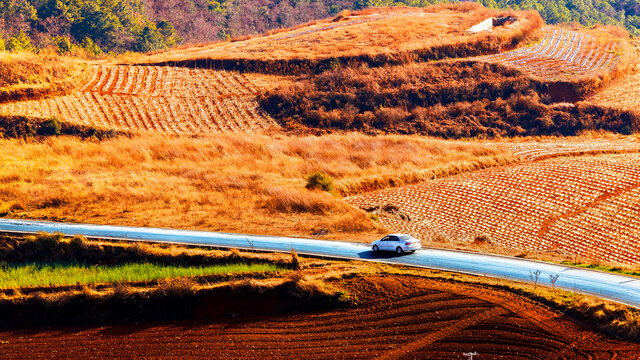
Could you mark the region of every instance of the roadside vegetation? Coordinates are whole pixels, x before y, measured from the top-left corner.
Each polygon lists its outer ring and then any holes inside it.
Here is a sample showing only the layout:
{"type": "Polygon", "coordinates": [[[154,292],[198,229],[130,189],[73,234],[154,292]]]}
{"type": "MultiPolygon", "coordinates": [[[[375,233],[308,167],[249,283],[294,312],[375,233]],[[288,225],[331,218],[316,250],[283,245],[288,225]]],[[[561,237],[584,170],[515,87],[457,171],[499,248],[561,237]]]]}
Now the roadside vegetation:
{"type": "Polygon", "coordinates": [[[302,260],[295,254],[268,254],[166,245],[108,241],[91,241],[81,237],[66,238],[60,234],[41,234],[26,236],[0,234],[0,327],[16,327],[73,324],[103,324],[145,321],[165,321],[196,318],[203,320],[240,314],[245,315],[296,311],[348,305],[349,300],[344,293],[302,272],[302,260]]]}
{"type": "Polygon", "coordinates": [[[236,264],[190,267],[163,265],[147,263],[117,265],[113,266],[97,265],[91,265],[79,263],[30,263],[18,264],[0,263],[0,289],[15,288],[39,287],[84,284],[94,284],[149,281],[182,277],[261,272],[275,272],[280,270],[275,265],[267,264],[236,264]]]}
{"type": "Polygon", "coordinates": [[[212,137],[169,137],[159,134],[115,138],[99,142],[85,141],[72,137],[49,137],[41,141],[0,139],[0,215],[7,216],[109,224],[150,226],[279,235],[324,236],[333,239],[356,239],[364,241],[380,237],[385,231],[363,211],[347,205],[334,195],[320,189],[306,189],[308,177],[317,172],[322,173],[333,181],[336,195],[410,183],[518,161],[516,157],[494,146],[490,147],[472,142],[457,142],[406,136],[369,136],[361,134],[335,134],[321,137],[307,136],[229,134],[212,137]]]}

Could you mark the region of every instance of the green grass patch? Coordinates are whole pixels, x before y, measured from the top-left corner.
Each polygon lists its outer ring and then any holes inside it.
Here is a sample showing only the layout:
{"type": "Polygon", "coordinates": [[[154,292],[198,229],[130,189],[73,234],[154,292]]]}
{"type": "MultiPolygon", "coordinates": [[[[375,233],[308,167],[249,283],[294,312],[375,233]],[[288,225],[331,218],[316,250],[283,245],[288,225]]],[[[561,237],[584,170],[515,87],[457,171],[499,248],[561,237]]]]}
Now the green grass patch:
{"type": "Polygon", "coordinates": [[[624,269],[620,267],[611,266],[605,265],[587,264],[581,263],[576,263],[569,261],[562,261],[561,264],[596,270],[621,274],[633,276],[640,276],[640,271],[630,270],[624,269]]]}
{"type": "Polygon", "coordinates": [[[129,282],[149,281],[168,278],[199,276],[223,274],[259,272],[276,272],[286,270],[273,264],[232,264],[205,266],[182,266],[162,265],[150,263],[134,263],[112,266],[92,265],[73,263],[35,263],[13,264],[2,262],[0,266],[0,289],[85,284],[129,282]]]}

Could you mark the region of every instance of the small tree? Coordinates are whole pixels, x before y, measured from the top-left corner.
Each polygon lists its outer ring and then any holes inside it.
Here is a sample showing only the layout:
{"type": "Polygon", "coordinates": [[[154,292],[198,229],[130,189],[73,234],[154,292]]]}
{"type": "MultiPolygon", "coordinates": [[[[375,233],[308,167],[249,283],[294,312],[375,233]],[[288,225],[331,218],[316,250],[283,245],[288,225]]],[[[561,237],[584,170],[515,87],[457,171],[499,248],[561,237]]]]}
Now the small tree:
{"type": "Polygon", "coordinates": [[[35,49],[31,43],[30,39],[24,31],[20,31],[19,33],[14,35],[10,37],[8,44],[8,49],[13,52],[26,51],[34,51],[35,49]]]}
{"type": "Polygon", "coordinates": [[[4,51],[6,50],[5,46],[5,42],[4,39],[0,33],[0,51],[4,51]]]}
{"type": "Polygon", "coordinates": [[[57,36],[52,39],[58,53],[61,54],[66,54],[72,51],[73,46],[69,38],[64,36],[57,36]]]}
{"type": "Polygon", "coordinates": [[[553,275],[550,274],[549,276],[551,284],[552,284],[552,288],[555,294],[555,285],[560,275],[559,274],[553,275]]]}
{"type": "Polygon", "coordinates": [[[530,274],[529,276],[532,282],[534,282],[534,287],[536,287],[538,282],[541,271],[539,270],[534,271],[536,272],[531,272],[530,270],[530,274]]]}
{"type": "Polygon", "coordinates": [[[310,190],[319,189],[323,191],[330,192],[330,193],[334,191],[334,186],[333,181],[331,177],[323,173],[319,172],[315,172],[308,177],[307,180],[306,188],[310,190]]]}
{"type": "Polygon", "coordinates": [[[85,37],[81,45],[85,52],[89,55],[95,57],[102,55],[102,51],[100,47],[96,44],[95,44],[93,40],[88,37],[85,37]]]}

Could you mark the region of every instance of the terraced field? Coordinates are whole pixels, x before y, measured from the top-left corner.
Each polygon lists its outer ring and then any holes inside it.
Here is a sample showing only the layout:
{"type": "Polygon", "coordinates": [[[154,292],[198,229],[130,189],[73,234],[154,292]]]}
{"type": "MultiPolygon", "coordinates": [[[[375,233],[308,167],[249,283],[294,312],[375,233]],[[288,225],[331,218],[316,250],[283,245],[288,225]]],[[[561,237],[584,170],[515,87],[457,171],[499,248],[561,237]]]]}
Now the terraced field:
{"type": "MultiPolygon", "coordinates": [[[[588,101],[597,105],[627,110],[636,111],[640,108],[640,62],[636,64],[634,71],[627,76],[603,90],[594,94],[588,101]]],[[[635,59],[640,59],[640,41],[632,41],[634,47],[635,55],[635,59]]]]}
{"type": "Polygon", "coordinates": [[[240,131],[250,132],[279,127],[275,121],[258,109],[256,97],[260,89],[245,76],[234,72],[162,67],[110,66],[94,66],[92,76],[79,92],[70,95],[39,100],[9,103],[0,106],[0,115],[21,115],[45,118],[55,116],[64,121],[90,126],[137,132],[154,131],[182,134],[191,134],[240,131]]]}
{"type": "Polygon", "coordinates": [[[633,359],[640,349],[638,345],[610,340],[582,328],[569,320],[515,296],[506,293],[414,277],[372,277],[344,280],[362,302],[358,307],[334,311],[255,318],[224,318],[212,323],[183,323],[112,326],[99,328],[31,330],[0,332],[0,352],[13,359],[68,358],[180,358],[227,359],[250,358],[275,359],[464,359],[462,352],[477,351],[483,359],[633,359]]]}
{"type": "Polygon", "coordinates": [[[524,160],[534,161],[539,160],[562,156],[573,156],[593,154],[614,153],[623,153],[640,152],[640,140],[634,136],[618,136],[620,137],[602,138],[587,138],[581,137],[538,139],[521,139],[509,141],[502,141],[494,142],[493,144],[507,149],[524,160]]]}
{"type": "Polygon", "coordinates": [[[557,27],[548,26],[543,29],[544,34],[540,42],[533,46],[487,56],[479,58],[480,60],[501,63],[519,69],[539,78],[549,81],[571,81],[578,77],[589,77],[609,73],[617,66],[621,59],[623,46],[622,40],[612,41],[611,37],[597,38],[590,32],[582,31],[575,31],[557,27]]]}
{"type": "Polygon", "coordinates": [[[345,199],[348,203],[377,213],[381,223],[396,231],[406,232],[427,240],[437,241],[442,238],[454,241],[471,242],[479,236],[487,235],[491,241],[508,248],[535,251],[552,251],[577,256],[584,260],[636,264],[640,263],[640,220],[637,215],[640,210],[640,154],[623,154],[596,156],[570,157],[543,160],[474,172],[421,184],[363,194],[345,199]]]}

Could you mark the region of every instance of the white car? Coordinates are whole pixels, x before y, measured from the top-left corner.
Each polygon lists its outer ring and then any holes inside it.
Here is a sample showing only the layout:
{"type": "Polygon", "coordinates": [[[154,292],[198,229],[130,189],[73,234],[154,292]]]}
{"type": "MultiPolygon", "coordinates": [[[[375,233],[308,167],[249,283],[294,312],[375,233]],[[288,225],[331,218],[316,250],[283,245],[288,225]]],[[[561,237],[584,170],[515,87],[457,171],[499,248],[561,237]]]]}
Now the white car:
{"type": "Polygon", "coordinates": [[[372,242],[372,249],[374,252],[385,251],[393,251],[398,254],[402,254],[406,252],[414,252],[417,250],[421,249],[421,244],[419,240],[409,235],[403,234],[392,234],[386,236],[379,240],[372,242]]]}

